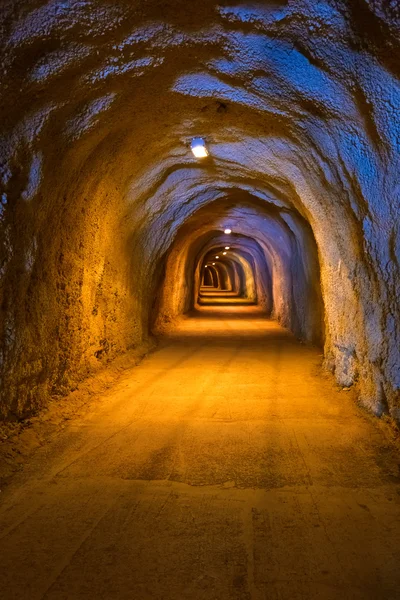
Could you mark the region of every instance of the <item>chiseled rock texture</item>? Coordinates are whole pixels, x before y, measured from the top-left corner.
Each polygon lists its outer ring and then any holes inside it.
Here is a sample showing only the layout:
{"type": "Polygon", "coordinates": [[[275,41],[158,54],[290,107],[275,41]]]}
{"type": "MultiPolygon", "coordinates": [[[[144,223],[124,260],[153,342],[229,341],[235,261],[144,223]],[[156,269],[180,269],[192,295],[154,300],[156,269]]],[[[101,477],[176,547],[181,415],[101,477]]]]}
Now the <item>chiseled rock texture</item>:
{"type": "Polygon", "coordinates": [[[222,220],[231,218],[238,236],[264,274],[257,291],[267,309],[298,336],[311,341],[324,340],[325,362],[342,386],[357,385],[361,401],[379,415],[384,411],[400,419],[399,322],[399,286],[400,4],[393,0],[280,0],[260,2],[161,0],[3,0],[0,12],[1,59],[0,114],[0,174],[1,416],[21,418],[43,407],[50,395],[68,393],[78,382],[111,358],[143,343],[159,320],[171,318],[193,305],[193,284],[204,249],[218,245],[222,220]],[[212,157],[201,163],[191,155],[188,144],[197,135],[205,137],[212,157]]]}

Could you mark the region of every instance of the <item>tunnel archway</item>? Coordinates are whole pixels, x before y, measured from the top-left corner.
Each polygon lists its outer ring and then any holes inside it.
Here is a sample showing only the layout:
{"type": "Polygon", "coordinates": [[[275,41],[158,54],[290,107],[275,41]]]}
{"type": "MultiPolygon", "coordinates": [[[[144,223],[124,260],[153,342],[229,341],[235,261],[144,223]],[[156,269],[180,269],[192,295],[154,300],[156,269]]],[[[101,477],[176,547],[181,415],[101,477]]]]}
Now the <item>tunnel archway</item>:
{"type": "Polygon", "coordinates": [[[202,257],[198,259],[198,263],[194,270],[194,302],[192,308],[197,305],[208,304],[231,304],[243,300],[252,303],[256,303],[257,299],[257,294],[253,269],[250,256],[248,260],[243,253],[236,253],[238,252],[230,248],[229,255],[227,250],[213,247],[207,251],[203,249],[202,257]],[[211,270],[218,271],[218,284],[209,289],[211,286],[204,286],[204,279],[201,274],[211,270]]]}
{"type": "Polygon", "coordinates": [[[285,211],[284,217],[272,206],[259,200],[245,196],[242,200],[233,202],[229,197],[213,201],[193,212],[180,229],[165,260],[164,280],[159,284],[160,303],[157,308],[156,331],[165,322],[170,323],[180,315],[194,309],[201,279],[201,266],[203,262],[217,265],[225,260],[224,251],[238,266],[237,274],[240,294],[254,302],[258,302],[265,312],[293,331],[298,337],[319,344],[323,343],[324,336],[323,309],[320,285],[319,263],[315,241],[310,227],[306,221],[295,212],[285,211]],[[232,234],[223,234],[226,222],[232,225],[232,234]]]}
{"type": "Polygon", "coordinates": [[[398,208],[398,148],[399,68],[394,58],[398,44],[399,16],[391,4],[364,5],[363,19],[348,1],[311,6],[306,2],[259,6],[206,3],[197,4],[166,3],[163,23],[157,15],[157,4],[149,1],[139,15],[125,3],[78,3],[54,11],[52,2],[23,6],[19,0],[8,0],[1,12],[4,82],[0,103],[3,130],[1,142],[0,268],[1,278],[1,413],[19,418],[43,407],[52,395],[68,394],[79,382],[117,356],[147,342],[154,320],[172,319],[190,309],[196,298],[193,258],[230,217],[232,228],[259,245],[246,250],[253,260],[258,303],[302,339],[324,344],[325,366],[335,373],[339,385],[356,385],[362,402],[378,414],[387,411],[397,419],[399,406],[398,208]],[[202,163],[191,154],[190,141],[201,135],[210,154],[202,163]],[[198,214],[197,242],[190,229],[198,214]],[[364,31],[365,14],[370,27],[364,31]]]}
{"type": "MultiPolygon", "coordinates": [[[[211,254],[208,260],[212,260],[213,258],[217,261],[214,268],[217,268],[220,274],[220,283],[218,292],[214,292],[214,298],[217,293],[227,298],[226,292],[231,291],[233,286],[237,285],[236,293],[239,298],[247,299],[252,302],[256,303],[257,299],[257,293],[252,261],[251,256],[242,251],[232,250],[229,251],[229,258],[223,257],[223,251],[212,247],[211,254]],[[219,252],[220,256],[214,256],[214,252],[219,252]],[[235,282],[235,272],[238,276],[235,282]]],[[[200,267],[201,261],[207,260],[207,255],[199,260],[198,267],[194,269],[194,291],[195,297],[199,303],[199,294],[201,290],[199,283],[198,271],[200,267]]]]}

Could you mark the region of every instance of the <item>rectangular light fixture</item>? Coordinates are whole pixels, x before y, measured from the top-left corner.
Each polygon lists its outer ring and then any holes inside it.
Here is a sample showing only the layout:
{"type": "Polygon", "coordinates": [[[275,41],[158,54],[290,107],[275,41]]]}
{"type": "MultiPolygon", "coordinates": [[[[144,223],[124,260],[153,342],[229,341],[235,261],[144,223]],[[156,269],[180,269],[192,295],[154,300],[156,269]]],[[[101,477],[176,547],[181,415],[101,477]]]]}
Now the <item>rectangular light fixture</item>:
{"type": "Polygon", "coordinates": [[[196,158],[202,158],[206,157],[210,154],[209,153],[206,147],[205,142],[203,138],[193,138],[191,142],[191,149],[193,153],[196,158]]]}

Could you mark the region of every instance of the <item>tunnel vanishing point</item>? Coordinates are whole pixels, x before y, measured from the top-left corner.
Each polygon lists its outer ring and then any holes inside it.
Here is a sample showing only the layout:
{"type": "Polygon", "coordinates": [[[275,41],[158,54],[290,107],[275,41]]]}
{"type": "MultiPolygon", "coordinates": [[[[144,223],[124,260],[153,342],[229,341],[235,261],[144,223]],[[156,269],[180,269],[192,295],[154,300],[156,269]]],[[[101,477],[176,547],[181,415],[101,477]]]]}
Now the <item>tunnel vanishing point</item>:
{"type": "Polygon", "coordinates": [[[157,339],[160,347],[124,376],[111,396],[104,396],[92,421],[77,421],[45,452],[45,434],[28,474],[16,479],[28,499],[7,500],[0,515],[4,599],[102,598],[243,600],[348,599],[395,600],[399,591],[398,514],[391,508],[398,492],[399,474],[381,475],[390,463],[380,427],[400,424],[400,3],[395,0],[219,0],[2,0],[0,10],[0,420],[4,427],[31,425],[57,403],[65,407],[78,391],[124,357],[147,352],[157,339]],[[137,517],[129,540],[121,541],[133,522],[128,504],[137,493],[137,517]],[[370,500],[380,489],[382,509],[372,524],[370,500]],[[349,496],[353,484],[367,489],[362,497],[349,496]],[[116,500],[121,514],[106,527],[116,500]],[[43,492],[34,492],[33,481],[47,482],[43,492]],[[130,539],[141,540],[134,559],[130,539]],[[111,568],[125,584],[105,576],[111,568]],[[200,536],[213,529],[214,542],[200,536]],[[379,459],[369,453],[379,445],[379,459]]]}

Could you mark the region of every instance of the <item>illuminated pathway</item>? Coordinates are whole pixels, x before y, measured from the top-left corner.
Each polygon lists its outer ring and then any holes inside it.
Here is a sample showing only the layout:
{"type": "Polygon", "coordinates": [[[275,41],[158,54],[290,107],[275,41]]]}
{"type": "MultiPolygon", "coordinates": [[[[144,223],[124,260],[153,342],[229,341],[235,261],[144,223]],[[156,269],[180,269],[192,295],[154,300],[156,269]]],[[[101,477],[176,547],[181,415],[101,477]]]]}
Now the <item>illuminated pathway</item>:
{"type": "Polygon", "coordinates": [[[400,565],[399,475],[396,454],[385,434],[386,427],[357,407],[349,392],[337,391],[332,381],[319,373],[320,352],[300,344],[274,322],[264,320],[255,307],[206,307],[194,318],[182,321],[178,329],[163,341],[159,349],[126,375],[85,419],[77,420],[52,445],[42,448],[4,494],[0,514],[2,556],[0,578],[4,599],[206,600],[351,599],[399,599],[400,565]]]}

